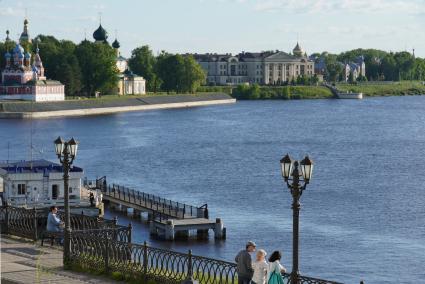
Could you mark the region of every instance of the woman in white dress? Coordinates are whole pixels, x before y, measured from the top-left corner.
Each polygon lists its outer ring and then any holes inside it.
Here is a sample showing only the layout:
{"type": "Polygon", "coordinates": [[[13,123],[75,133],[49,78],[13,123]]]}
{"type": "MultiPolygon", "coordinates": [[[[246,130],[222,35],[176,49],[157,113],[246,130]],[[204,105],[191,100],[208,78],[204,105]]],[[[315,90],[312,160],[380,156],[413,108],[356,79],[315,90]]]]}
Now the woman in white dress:
{"type": "Polygon", "coordinates": [[[265,257],[267,254],[265,250],[261,249],[257,251],[256,257],[256,261],[252,264],[254,272],[253,277],[251,281],[252,284],[266,284],[266,280],[268,265],[265,259],[265,257]]]}
{"type": "Polygon", "coordinates": [[[285,266],[284,268],[280,263],[281,258],[282,256],[280,251],[274,251],[269,258],[269,261],[267,273],[267,280],[269,284],[279,283],[283,283],[283,280],[281,274],[286,272],[285,266]]]}

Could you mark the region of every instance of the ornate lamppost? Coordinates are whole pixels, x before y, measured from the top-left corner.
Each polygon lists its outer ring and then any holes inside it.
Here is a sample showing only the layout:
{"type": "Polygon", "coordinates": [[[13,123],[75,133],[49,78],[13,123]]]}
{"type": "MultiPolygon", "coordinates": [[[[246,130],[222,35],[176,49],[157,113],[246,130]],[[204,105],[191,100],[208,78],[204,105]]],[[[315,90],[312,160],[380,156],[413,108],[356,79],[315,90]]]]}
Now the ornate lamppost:
{"type": "Polygon", "coordinates": [[[293,255],[292,253],[293,260],[291,276],[291,284],[299,284],[299,222],[300,200],[302,194],[310,180],[312,175],[313,165],[313,161],[307,156],[300,162],[292,160],[287,153],[280,161],[282,175],[290,191],[293,198],[292,206],[293,212],[293,255]],[[301,167],[301,174],[299,168],[299,167],[301,167]],[[300,177],[302,177],[302,181],[300,181],[300,177]]]}
{"type": "Polygon", "coordinates": [[[78,141],[73,138],[68,141],[64,141],[60,136],[54,141],[55,147],[55,151],[58,158],[63,167],[64,193],[64,199],[65,221],[64,242],[64,246],[63,263],[66,268],[69,263],[70,257],[70,236],[71,232],[70,221],[69,193],[69,174],[71,166],[77,154],[78,145],[78,141]]]}

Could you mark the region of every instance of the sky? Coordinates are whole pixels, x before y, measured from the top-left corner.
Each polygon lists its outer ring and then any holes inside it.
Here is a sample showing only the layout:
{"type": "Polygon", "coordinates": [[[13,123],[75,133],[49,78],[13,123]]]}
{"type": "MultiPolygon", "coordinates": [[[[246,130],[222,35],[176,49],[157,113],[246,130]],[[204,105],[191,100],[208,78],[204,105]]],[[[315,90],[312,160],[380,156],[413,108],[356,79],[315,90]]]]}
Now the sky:
{"type": "Polygon", "coordinates": [[[13,40],[22,32],[24,16],[28,15],[30,36],[34,37],[38,34],[52,35],[60,39],[67,39],[79,42],[85,38],[92,40],[93,31],[98,27],[100,18],[103,26],[108,32],[110,42],[114,41],[116,33],[121,46],[121,51],[124,56],[129,56],[132,49],[144,45],[149,45],[155,53],[164,50],[175,53],[204,53],[208,52],[227,53],[250,52],[266,50],[276,50],[291,51],[298,40],[303,48],[308,54],[325,51],[336,53],[357,48],[374,48],[389,51],[410,51],[414,48],[417,56],[425,57],[425,0],[136,0],[70,0],[66,1],[54,0],[21,1],[0,0],[0,39],[4,41],[6,29],[10,30],[13,40]]]}

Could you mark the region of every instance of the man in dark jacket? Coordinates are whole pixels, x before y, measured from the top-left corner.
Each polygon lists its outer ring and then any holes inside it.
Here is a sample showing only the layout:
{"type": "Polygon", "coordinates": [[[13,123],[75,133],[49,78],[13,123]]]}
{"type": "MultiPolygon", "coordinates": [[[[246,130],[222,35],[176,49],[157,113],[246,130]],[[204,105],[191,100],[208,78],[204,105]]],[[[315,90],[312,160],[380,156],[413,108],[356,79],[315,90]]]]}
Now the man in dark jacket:
{"type": "Polygon", "coordinates": [[[256,245],[253,241],[248,241],[246,245],[246,249],[239,252],[235,258],[235,261],[237,265],[238,279],[238,284],[249,284],[251,281],[254,272],[252,266],[252,261],[250,253],[255,251],[256,245]]]}

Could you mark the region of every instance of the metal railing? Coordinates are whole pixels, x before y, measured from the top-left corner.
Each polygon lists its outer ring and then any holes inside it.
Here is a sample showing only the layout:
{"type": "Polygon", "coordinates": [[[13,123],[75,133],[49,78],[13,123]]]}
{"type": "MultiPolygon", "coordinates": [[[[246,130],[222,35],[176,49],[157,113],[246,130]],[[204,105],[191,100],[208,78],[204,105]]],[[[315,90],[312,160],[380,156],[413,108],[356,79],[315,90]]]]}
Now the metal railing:
{"type": "MultiPolygon", "coordinates": [[[[0,216],[1,232],[35,240],[39,239],[44,231],[46,230],[48,212],[45,210],[29,209],[10,206],[0,206],[0,216]]],[[[116,220],[110,220],[99,217],[83,215],[84,214],[71,214],[71,230],[116,229],[129,230],[131,236],[131,226],[127,227],[118,225],[116,220]]],[[[60,219],[63,214],[62,212],[58,212],[60,219]]]]}
{"type": "MultiPolygon", "coordinates": [[[[203,284],[234,284],[238,283],[238,279],[236,267],[234,263],[219,260],[200,256],[193,255],[190,250],[187,254],[148,246],[146,242],[142,245],[119,241],[115,241],[110,238],[104,239],[100,239],[96,234],[92,235],[84,231],[71,233],[71,262],[85,269],[91,269],[95,268],[97,272],[118,273],[127,277],[127,280],[140,281],[154,280],[160,283],[181,283],[188,279],[193,279],[203,284]]],[[[301,276],[298,284],[340,284],[337,282],[324,280],[316,278],[301,276]]],[[[285,283],[290,284],[290,274],[282,274],[285,283]]]]}
{"type": "Polygon", "coordinates": [[[162,215],[162,218],[169,218],[169,217],[177,219],[194,218],[208,218],[208,207],[206,204],[202,206],[198,207],[174,201],[155,195],[128,188],[128,187],[113,184],[101,187],[104,196],[103,199],[108,196],[121,201],[148,209],[154,212],[158,216],[162,215]]]}

